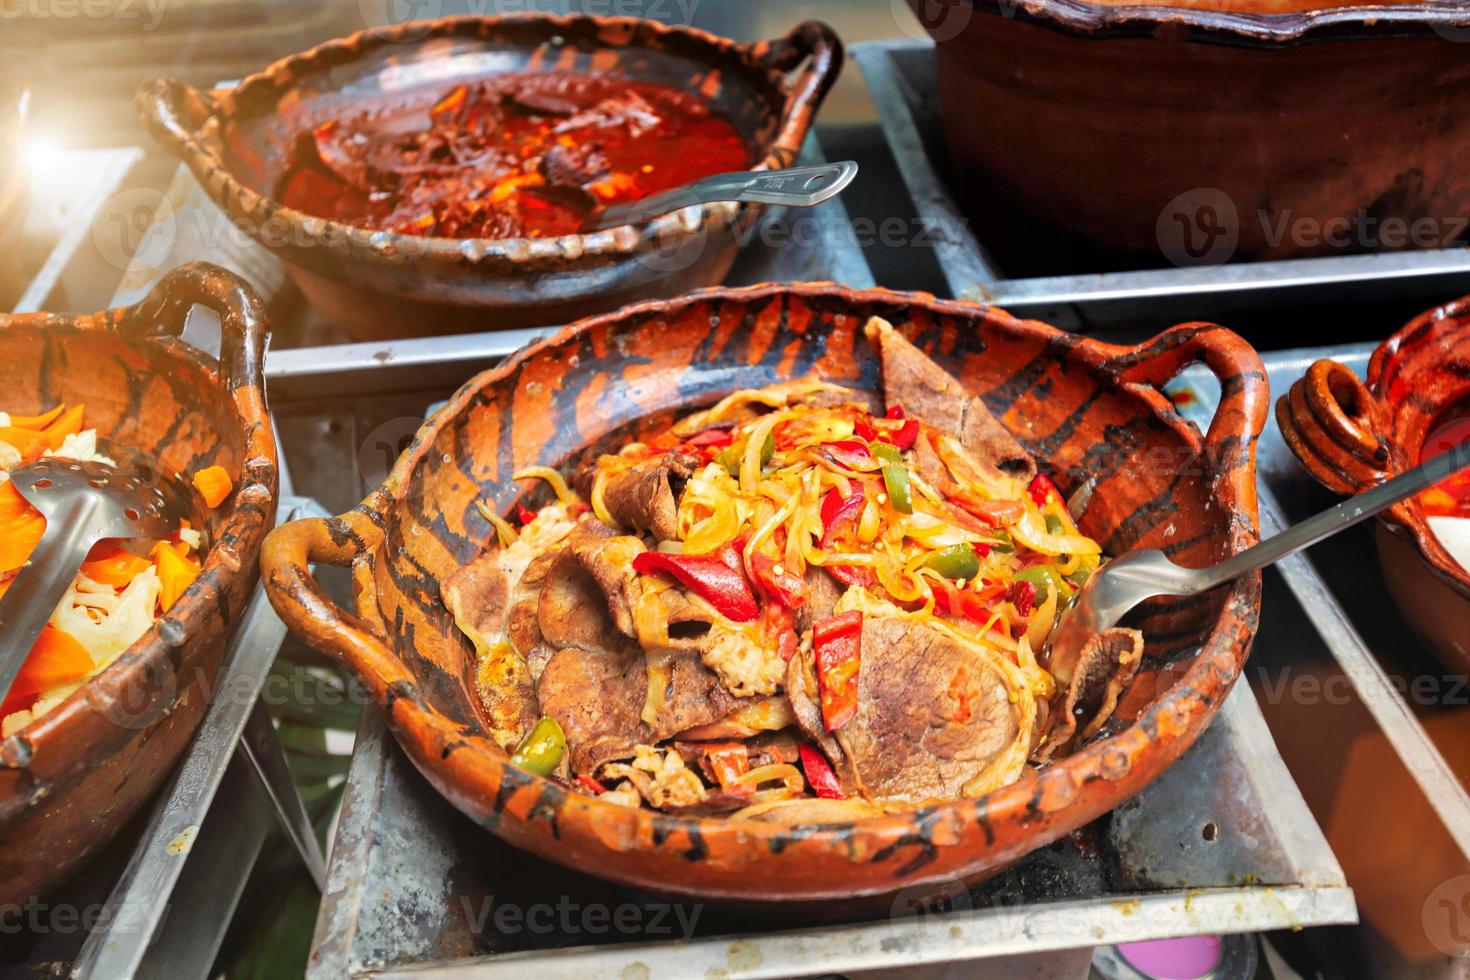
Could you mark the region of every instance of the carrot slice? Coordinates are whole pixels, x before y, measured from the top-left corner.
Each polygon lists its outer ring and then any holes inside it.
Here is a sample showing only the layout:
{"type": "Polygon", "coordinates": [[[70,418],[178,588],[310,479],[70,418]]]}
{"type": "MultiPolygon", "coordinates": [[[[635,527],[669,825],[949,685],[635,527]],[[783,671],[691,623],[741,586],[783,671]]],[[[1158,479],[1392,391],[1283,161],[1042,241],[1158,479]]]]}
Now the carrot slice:
{"type": "Polygon", "coordinates": [[[192,481],[194,486],[202,496],[207,506],[212,509],[218,506],[227,498],[232,490],[232,481],[228,472],[222,466],[212,465],[195,473],[192,481]]]}
{"type": "Polygon", "coordinates": [[[120,589],[126,587],[136,576],[154,564],[146,558],[128,551],[115,541],[103,541],[91,550],[88,560],[81,567],[81,572],[94,581],[120,589]]]}
{"type": "Polygon", "coordinates": [[[66,407],[62,402],[49,411],[38,415],[24,416],[10,415],[10,426],[38,431],[45,428],[65,411],[66,407]]]}
{"type": "Polygon", "coordinates": [[[45,530],[45,519],[29,505],[8,481],[0,486],[0,574],[8,573],[23,567],[30,557],[45,530]]]}
{"type": "Polygon", "coordinates": [[[14,426],[0,427],[0,441],[9,444],[17,450],[26,462],[40,457],[50,446],[49,440],[44,432],[14,426]]]}
{"type": "Polygon", "coordinates": [[[85,678],[93,671],[94,665],[91,657],[77,640],[67,633],[48,624],[43,629],[0,707],[0,717],[28,707],[43,693],[58,685],[85,678]]]}
{"type": "Polygon", "coordinates": [[[161,585],[159,604],[167,612],[200,573],[199,563],[187,557],[187,550],[183,545],[175,546],[166,541],[160,541],[151,552],[161,585]]]}
{"type": "Polygon", "coordinates": [[[66,437],[81,432],[84,406],[80,404],[67,409],[64,413],[45,428],[43,433],[49,443],[49,448],[53,451],[59,450],[66,437]]]}

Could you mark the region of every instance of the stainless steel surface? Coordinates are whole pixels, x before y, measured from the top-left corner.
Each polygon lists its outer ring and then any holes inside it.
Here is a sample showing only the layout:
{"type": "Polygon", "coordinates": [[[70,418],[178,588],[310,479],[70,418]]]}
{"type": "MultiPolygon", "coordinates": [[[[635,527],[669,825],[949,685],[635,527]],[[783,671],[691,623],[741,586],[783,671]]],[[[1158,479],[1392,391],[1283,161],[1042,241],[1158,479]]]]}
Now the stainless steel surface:
{"type": "Polygon", "coordinates": [[[882,127],[920,221],[933,232],[935,257],[953,297],[1005,307],[1071,329],[1131,327],[1147,322],[1149,331],[1164,321],[1217,318],[1249,325],[1248,313],[1296,304],[1307,310],[1331,303],[1351,303],[1355,297],[1444,298],[1470,290],[1470,250],[1464,247],[1280,261],[1012,277],[995,262],[986,246],[987,236],[1004,234],[1004,229],[972,222],[954,196],[938,123],[938,103],[932,44],[926,40],[867,41],[850,47],[876,104],[882,127]]]}
{"type": "Polygon", "coordinates": [[[9,470],[9,481],[24,499],[45,518],[45,529],[30,557],[0,600],[0,700],[6,695],[56,606],[61,602],[93,546],[104,539],[164,538],[176,531],[190,511],[182,491],[168,478],[98,462],[55,457],[38,460],[9,470]]]}
{"type": "Polygon", "coordinates": [[[857,176],[858,166],[853,160],[836,163],[793,167],[777,172],[738,171],[713,175],[630,203],[606,207],[592,213],[584,223],[583,229],[589,231],[640,223],[686,207],[705,203],[738,202],[805,208],[821,204],[842,191],[857,176]]]}
{"type": "Polygon", "coordinates": [[[272,806],[278,822],[298,853],[319,890],[325,887],[325,863],[310,819],[298,792],[284,752],[266,705],[258,699],[248,714],[238,749],[248,760],[272,806]]]}
{"type": "Polygon", "coordinates": [[[1133,551],[1111,561],[1085,582],[1072,605],[1065,610],[1049,643],[1049,663],[1053,673],[1064,679],[1071,676],[1081,650],[1092,636],[1117,624],[1127,612],[1151,597],[1162,595],[1185,596],[1198,595],[1292,555],[1371,518],[1395,504],[1417,494],[1470,466],[1470,445],[1461,445],[1362,493],[1353,496],[1217,564],[1201,569],[1189,569],[1172,562],[1161,549],[1133,551]]]}
{"type": "MultiPolygon", "coordinates": [[[[54,160],[47,161],[47,173],[33,176],[33,210],[44,206],[40,189],[47,180],[64,182],[64,200],[57,203],[58,213],[53,220],[60,233],[43,263],[13,307],[14,312],[33,312],[45,309],[65,309],[50,303],[64,279],[97,273],[104,264],[96,250],[83,247],[94,242],[98,227],[103,235],[115,232],[108,207],[119,202],[119,190],[130,173],[144,156],[144,151],[136,146],[103,149],[80,150],[57,153],[54,160]]],[[[77,309],[93,309],[95,305],[83,304],[77,309]]]]}
{"type": "MultiPolygon", "coordinates": [[[[70,972],[74,978],[117,978],[148,975],[143,964],[171,948],[181,955],[170,969],[171,975],[205,975],[229,924],[233,898],[208,922],[195,915],[189,928],[175,929],[173,907],[187,872],[235,888],[235,900],[254,861],[254,850],[203,836],[230,769],[252,770],[247,758],[235,759],[237,744],[258,701],[267,674],[287,631],[261,590],[257,589],[234,635],[211,694],[213,700],[181,766],[154,809],[127,866],[108,899],[98,925],[87,938],[70,972]]],[[[250,830],[249,808],[241,809],[237,787],[223,817],[212,817],[255,841],[256,851],[268,825],[250,830]]],[[[286,497],[280,505],[280,521],[326,515],[313,501],[286,497]]],[[[268,795],[260,794],[267,814],[271,812],[268,795]]]]}

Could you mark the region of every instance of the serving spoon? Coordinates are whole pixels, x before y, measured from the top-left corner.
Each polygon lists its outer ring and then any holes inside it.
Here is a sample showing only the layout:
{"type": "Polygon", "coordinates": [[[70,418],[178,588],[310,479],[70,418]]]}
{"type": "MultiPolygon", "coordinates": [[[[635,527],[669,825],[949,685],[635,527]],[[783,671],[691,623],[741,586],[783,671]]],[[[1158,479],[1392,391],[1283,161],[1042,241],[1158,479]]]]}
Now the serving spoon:
{"type": "Polygon", "coordinates": [[[161,477],[145,464],[123,466],[50,457],[11,469],[8,477],[22,497],[46,519],[45,529],[29,560],[0,599],[0,702],[4,699],[41,632],[96,543],[105,539],[166,538],[178,529],[190,510],[188,494],[177,481],[161,477]]]}
{"type": "Polygon", "coordinates": [[[1048,652],[1048,670],[1060,680],[1069,681],[1086,643],[1093,635],[1116,625],[1126,613],[1148,598],[1164,595],[1187,596],[1200,594],[1280,560],[1355,525],[1469,467],[1470,443],[1463,443],[1378,486],[1355,496],[1215,565],[1201,569],[1184,568],[1170,560],[1160,549],[1145,549],[1126,553],[1097,570],[1082,586],[1073,605],[1065,611],[1052,634],[1048,652]]]}
{"type": "Polygon", "coordinates": [[[583,221],[582,230],[587,232],[643,222],[692,205],[726,202],[758,203],[799,207],[813,207],[830,199],[847,187],[858,173],[858,164],[852,161],[765,171],[740,171],[717,174],[628,203],[594,208],[583,221]]]}

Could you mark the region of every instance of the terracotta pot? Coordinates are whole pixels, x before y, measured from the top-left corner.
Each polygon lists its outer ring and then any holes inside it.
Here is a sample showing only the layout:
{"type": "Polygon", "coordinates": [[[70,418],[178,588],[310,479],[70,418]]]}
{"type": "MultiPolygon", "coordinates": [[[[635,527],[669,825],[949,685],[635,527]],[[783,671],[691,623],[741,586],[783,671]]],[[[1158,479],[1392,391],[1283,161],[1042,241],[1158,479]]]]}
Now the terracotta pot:
{"type": "MultiPolygon", "coordinates": [[[[1470,397],[1470,296],[1420,315],[1377,348],[1369,363],[1366,386],[1347,366],[1319,359],[1276,405],[1276,416],[1285,441],[1313,477],[1336,493],[1349,494],[1364,491],[1418,464],[1427,438],[1437,425],[1464,410],[1470,397]]],[[[1388,589],[1412,626],[1452,672],[1470,674],[1470,572],[1456,562],[1430,528],[1418,497],[1391,507],[1378,519],[1378,552],[1388,589]]]]}
{"type": "Polygon", "coordinates": [[[737,233],[755,220],[760,206],[723,204],[686,209],[643,225],[548,239],[467,240],[410,236],[353,227],[303,214],[270,198],[293,157],[296,134],[369,105],[429,106],[455,83],[505,71],[582,70],[622,74],[699,92],[737,127],[754,150],[758,170],[790,167],[842,62],[842,44],[826,25],[807,21],[779,40],[745,45],[704,33],[633,18],[525,16],[451,18],[363,32],[284,59],[232,88],[200,92],[172,79],[157,79],[140,87],[138,102],[153,135],[185,161],[213,201],[237,224],[278,256],[309,301],[351,336],[372,338],[559,324],[649,296],[666,296],[722,281],[738,252],[737,233]]]}
{"type": "Polygon", "coordinates": [[[562,464],[645,433],[732,390],[816,373],[833,381],[876,389],[878,363],[861,330],[870,315],[883,315],[986,400],[1068,492],[1091,480],[1094,489],[1080,525],[1113,553],[1146,546],[1164,547],[1185,564],[1206,565],[1255,541],[1254,444],[1268,411],[1265,377],[1255,352],[1224,328],[1200,324],[1177,327],[1134,349],[1101,344],[985,308],[922,295],[811,284],[704,291],[579,322],[468,382],[420,432],[384,482],[358,508],[337,518],[287,524],[268,537],[261,563],[268,594],[290,627],[315,647],[346,662],[379,701],[400,744],[425,776],[455,805],[505,840],[583,871],[660,891],[745,903],[856,901],[983,876],[1088,821],[1135,793],[1180,755],[1209,721],[1239,672],[1258,622],[1260,579],[1253,575],[1206,599],[1159,603],[1142,622],[1150,644],[1147,664],[1125,696],[1111,733],[1062,761],[985,797],[877,819],[815,828],[675,817],[613,805],[514,769],[485,730],[474,692],[474,654],[440,600],[440,581],[476,555],[495,533],[474,504],[482,498],[504,511],[525,491],[509,474],[528,464],[562,464]],[[1157,387],[1195,359],[1203,359],[1223,381],[1223,405],[1203,439],[1157,387]],[[356,601],[351,614],[334,606],[307,573],[311,561],[352,566],[356,601]]]}
{"type": "Polygon", "coordinates": [[[228,469],[234,483],[233,497],[207,515],[208,548],[197,580],[139,641],[52,711],[0,743],[0,909],[46,893],[102,846],[152,794],[170,772],[204,714],[229,634],[257,580],[257,548],[274,521],[277,498],[277,456],[264,396],[262,368],[267,326],[260,301],[240,279],[214,266],[196,262],[172,271],[136,306],[87,315],[30,314],[0,317],[0,389],[6,410],[32,414],[62,402],[86,404],[86,422],[102,436],[144,450],[166,470],[189,473],[216,463],[228,469]],[[217,312],[223,324],[223,353],[219,364],[176,338],[195,303],[217,312]]]}
{"type": "Polygon", "coordinates": [[[1217,262],[1229,259],[1264,259],[1446,244],[1465,231],[1470,214],[1470,120],[1456,108],[1470,98],[1470,63],[1463,57],[1470,7],[1461,2],[1372,4],[1201,0],[1156,6],[1071,0],[910,0],[935,38],[944,137],[972,217],[1018,231],[1014,239],[995,243],[999,259],[1048,272],[1062,266],[1217,262]]]}

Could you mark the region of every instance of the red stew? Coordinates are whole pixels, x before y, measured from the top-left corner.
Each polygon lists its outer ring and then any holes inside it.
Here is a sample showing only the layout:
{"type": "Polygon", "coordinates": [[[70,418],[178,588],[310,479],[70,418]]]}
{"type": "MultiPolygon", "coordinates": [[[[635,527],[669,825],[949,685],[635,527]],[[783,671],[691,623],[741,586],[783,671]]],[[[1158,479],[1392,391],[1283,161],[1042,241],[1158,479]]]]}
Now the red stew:
{"type": "MultiPolygon", "coordinates": [[[[1470,517],[1470,471],[1463,471],[1421,493],[1419,500],[1427,516],[1470,517]]],[[[1470,440],[1470,414],[1451,411],[1447,420],[1441,420],[1426,437],[1421,452],[1421,463],[1446,452],[1458,445],[1470,440]]]]}
{"type": "Polygon", "coordinates": [[[629,202],[716,173],[748,168],[751,151],[733,125],[694,95],[655,83],[604,76],[553,72],[507,74],[449,89],[427,113],[376,114],[369,112],[328,122],[299,137],[294,164],[279,183],[278,197],[286,205],[316,216],[398,233],[459,238],[539,237],[575,233],[588,213],[598,206],[629,202]]]}

